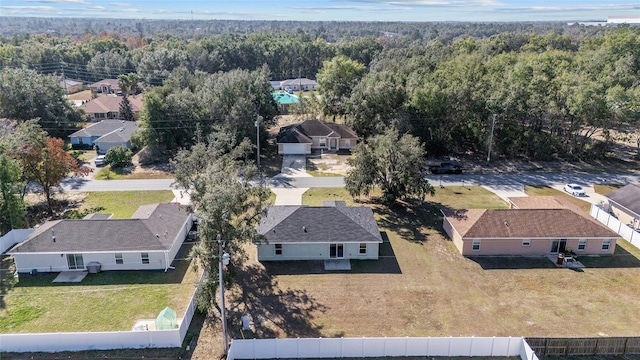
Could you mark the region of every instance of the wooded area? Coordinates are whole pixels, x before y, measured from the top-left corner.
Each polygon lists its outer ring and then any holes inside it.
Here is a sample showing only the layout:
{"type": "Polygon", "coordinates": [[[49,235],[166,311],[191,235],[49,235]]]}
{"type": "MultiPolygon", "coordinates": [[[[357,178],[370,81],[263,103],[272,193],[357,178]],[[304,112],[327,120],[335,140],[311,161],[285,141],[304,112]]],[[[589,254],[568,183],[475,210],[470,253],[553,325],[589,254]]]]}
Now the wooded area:
{"type": "Polygon", "coordinates": [[[423,143],[429,156],[469,154],[485,154],[491,137],[494,156],[539,160],[605,158],[613,141],[620,137],[638,140],[635,130],[639,103],[638,79],[640,43],[639,28],[625,26],[617,28],[570,26],[554,23],[517,24],[351,23],[294,22],[174,21],[138,22],[131,20],[79,20],[72,26],[70,19],[26,19],[22,23],[32,23],[36,29],[54,29],[44,34],[22,33],[0,38],[0,116],[25,120],[39,116],[44,129],[62,136],[79,115],[61,100],[62,91],[53,89],[61,77],[89,82],[135,72],[145,84],[141,131],[136,138],[139,144],[163,143],[171,150],[190,145],[197,134],[206,135],[216,129],[227,129],[241,138],[251,137],[256,116],[262,116],[265,126],[273,125],[277,110],[271,98],[268,80],[304,77],[319,80],[319,97],[307,96],[295,112],[350,124],[363,139],[383,132],[388,126],[415,136],[423,143]],[[206,35],[184,30],[197,24],[208,31],[206,35]],[[89,31],[76,35],[79,27],[89,31]]]}

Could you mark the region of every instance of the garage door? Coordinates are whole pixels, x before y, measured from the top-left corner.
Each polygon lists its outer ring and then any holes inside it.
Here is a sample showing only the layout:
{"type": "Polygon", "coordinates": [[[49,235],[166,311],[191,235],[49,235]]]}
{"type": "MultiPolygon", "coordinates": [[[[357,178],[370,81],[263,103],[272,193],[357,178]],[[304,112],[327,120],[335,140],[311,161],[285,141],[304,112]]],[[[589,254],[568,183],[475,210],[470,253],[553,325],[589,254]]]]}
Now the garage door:
{"type": "Polygon", "coordinates": [[[306,152],[306,144],[283,144],[283,154],[305,154],[306,152]]]}

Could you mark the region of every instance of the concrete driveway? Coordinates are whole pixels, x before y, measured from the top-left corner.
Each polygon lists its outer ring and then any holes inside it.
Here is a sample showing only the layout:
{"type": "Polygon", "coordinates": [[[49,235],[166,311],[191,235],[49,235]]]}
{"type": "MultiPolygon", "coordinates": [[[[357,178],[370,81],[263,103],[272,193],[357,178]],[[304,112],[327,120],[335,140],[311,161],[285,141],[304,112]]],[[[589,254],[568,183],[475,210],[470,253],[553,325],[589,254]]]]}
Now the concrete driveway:
{"type": "Polygon", "coordinates": [[[284,155],[282,164],[281,173],[275,176],[286,177],[313,177],[306,172],[306,155],[284,155]]]}
{"type": "Polygon", "coordinates": [[[524,185],[518,184],[510,184],[508,185],[483,185],[482,187],[494,193],[506,202],[508,203],[508,197],[528,197],[524,190],[524,185]]]}
{"type": "MultiPolygon", "coordinates": [[[[595,205],[603,204],[608,202],[607,198],[604,196],[595,192],[593,185],[583,184],[578,184],[585,190],[586,196],[582,197],[577,197],[580,199],[595,205]]],[[[564,184],[554,184],[549,186],[559,191],[564,192],[564,184]]]]}

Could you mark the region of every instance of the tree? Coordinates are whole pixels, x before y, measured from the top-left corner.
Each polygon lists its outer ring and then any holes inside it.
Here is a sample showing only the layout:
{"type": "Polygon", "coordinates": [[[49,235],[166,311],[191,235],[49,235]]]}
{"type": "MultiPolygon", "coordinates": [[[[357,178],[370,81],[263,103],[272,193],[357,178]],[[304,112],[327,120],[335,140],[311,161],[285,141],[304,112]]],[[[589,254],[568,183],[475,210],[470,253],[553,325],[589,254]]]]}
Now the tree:
{"type": "Polygon", "coordinates": [[[118,84],[122,92],[123,99],[120,103],[119,112],[121,118],[128,121],[135,121],[135,115],[132,108],[131,104],[128,98],[129,95],[135,92],[138,87],[139,77],[134,73],[130,73],[126,75],[118,75],[118,84]]]}
{"type": "Polygon", "coordinates": [[[132,154],[131,150],[122,146],[114,146],[108,150],[105,156],[105,163],[110,165],[115,168],[119,168],[124,167],[130,164],[132,159],[132,154]]]}
{"type": "Polygon", "coordinates": [[[319,92],[322,96],[323,102],[323,110],[325,114],[335,116],[345,114],[344,104],[351,95],[351,90],[359,81],[365,73],[366,67],[362,64],[343,55],[335,57],[329,61],[325,61],[317,76],[317,80],[319,87],[319,92]]]}
{"type": "Polygon", "coordinates": [[[24,224],[24,203],[21,196],[21,191],[23,187],[23,183],[21,180],[21,170],[19,164],[13,159],[6,154],[0,152],[0,234],[3,234],[15,228],[21,228],[24,224]]]}
{"type": "Polygon", "coordinates": [[[423,199],[426,194],[434,195],[435,190],[424,176],[425,169],[424,160],[425,153],[422,146],[416,137],[406,134],[400,137],[398,131],[394,129],[389,129],[383,134],[374,136],[366,143],[361,143],[356,146],[353,158],[348,161],[352,168],[345,178],[345,187],[351,196],[368,195],[374,187],[379,186],[383,192],[382,200],[387,203],[393,203],[399,199],[412,198],[423,199]]]}
{"type": "Polygon", "coordinates": [[[51,134],[60,134],[68,123],[81,121],[82,117],[80,113],[65,97],[63,89],[58,84],[59,78],[54,76],[42,75],[32,70],[4,68],[0,72],[0,118],[7,118],[22,121],[38,118],[42,128],[46,129],[51,134]]]}
{"type": "MultiPolygon", "coordinates": [[[[258,239],[256,226],[263,211],[263,207],[269,196],[269,190],[249,180],[256,179],[257,169],[250,158],[252,151],[251,143],[247,140],[237,144],[235,137],[224,133],[220,133],[208,137],[207,143],[199,142],[189,150],[181,150],[172,162],[175,169],[176,183],[189,191],[194,213],[199,220],[199,242],[193,250],[192,256],[200,267],[204,269],[205,279],[199,283],[198,308],[206,313],[214,308],[220,309],[216,301],[216,291],[218,287],[218,264],[221,256],[217,240],[218,236],[226,242],[226,250],[234,259],[238,260],[246,257],[242,249],[244,244],[258,239]]],[[[227,273],[233,273],[233,259],[227,273]]]]}
{"type": "Polygon", "coordinates": [[[77,176],[85,176],[92,170],[87,167],[83,167],[79,168],[76,160],[64,150],[64,143],[63,139],[46,137],[42,139],[37,139],[25,149],[21,160],[25,178],[29,181],[33,181],[42,187],[46,198],[49,214],[53,213],[51,193],[54,187],[59,186],[62,180],[72,172],[77,176]]]}

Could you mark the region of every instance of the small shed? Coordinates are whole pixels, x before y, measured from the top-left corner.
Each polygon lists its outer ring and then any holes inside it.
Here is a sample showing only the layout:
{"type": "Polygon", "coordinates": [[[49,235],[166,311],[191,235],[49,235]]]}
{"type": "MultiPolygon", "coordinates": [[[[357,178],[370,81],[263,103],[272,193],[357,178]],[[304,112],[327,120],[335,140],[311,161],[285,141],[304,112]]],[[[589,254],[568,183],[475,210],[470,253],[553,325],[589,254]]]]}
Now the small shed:
{"type": "Polygon", "coordinates": [[[166,307],[161,311],[156,319],[155,323],[156,327],[156,330],[170,330],[178,328],[176,314],[175,310],[171,309],[170,307],[166,307]]]}

